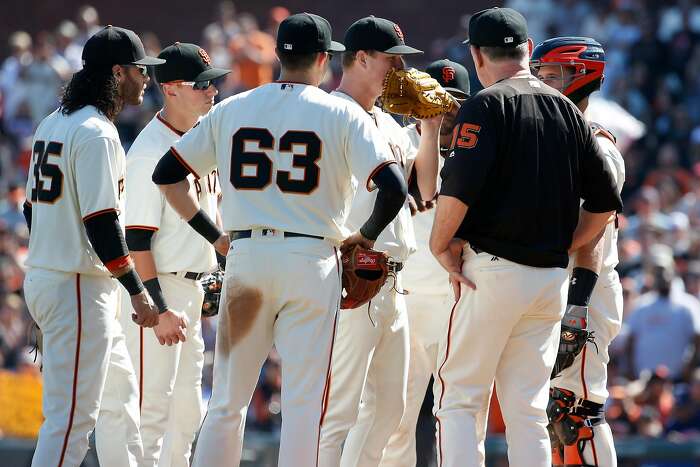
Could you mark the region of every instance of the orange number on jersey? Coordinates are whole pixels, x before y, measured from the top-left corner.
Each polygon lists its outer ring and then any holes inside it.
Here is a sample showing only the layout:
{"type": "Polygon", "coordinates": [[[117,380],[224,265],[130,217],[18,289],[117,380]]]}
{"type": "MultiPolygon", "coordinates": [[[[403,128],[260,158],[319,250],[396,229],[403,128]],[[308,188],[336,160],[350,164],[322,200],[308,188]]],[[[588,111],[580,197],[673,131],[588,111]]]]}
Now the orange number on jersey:
{"type": "Polygon", "coordinates": [[[464,123],[455,129],[454,139],[456,139],[454,146],[464,149],[470,149],[475,147],[478,142],[478,134],[481,129],[480,125],[468,123],[464,123]]]}

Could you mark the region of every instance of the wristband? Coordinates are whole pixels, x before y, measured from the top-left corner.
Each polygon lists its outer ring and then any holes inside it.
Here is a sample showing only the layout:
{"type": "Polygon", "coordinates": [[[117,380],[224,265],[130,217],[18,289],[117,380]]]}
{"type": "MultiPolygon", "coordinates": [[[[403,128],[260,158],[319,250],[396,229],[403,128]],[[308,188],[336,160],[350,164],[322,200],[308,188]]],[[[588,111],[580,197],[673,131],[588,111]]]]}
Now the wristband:
{"type": "Polygon", "coordinates": [[[223,233],[206,214],[201,208],[188,222],[191,227],[208,241],[213,244],[223,233]]]}
{"type": "Polygon", "coordinates": [[[134,269],[132,268],[125,273],[117,277],[117,279],[122,285],[126,289],[130,296],[134,296],[144,291],[144,286],[140,278],[134,269]]]}
{"type": "Polygon", "coordinates": [[[165,303],[165,299],[157,277],[156,277],[143,282],[144,287],[145,287],[159,311],[159,314],[161,314],[168,310],[167,304],[165,303]]]}
{"type": "Polygon", "coordinates": [[[598,277],[599,275],[588,269],[580,267],[575,267],[573,270],[570,281],[568,293],[568,304],[583,306],[588,306],[592,293],[598,277]]]}

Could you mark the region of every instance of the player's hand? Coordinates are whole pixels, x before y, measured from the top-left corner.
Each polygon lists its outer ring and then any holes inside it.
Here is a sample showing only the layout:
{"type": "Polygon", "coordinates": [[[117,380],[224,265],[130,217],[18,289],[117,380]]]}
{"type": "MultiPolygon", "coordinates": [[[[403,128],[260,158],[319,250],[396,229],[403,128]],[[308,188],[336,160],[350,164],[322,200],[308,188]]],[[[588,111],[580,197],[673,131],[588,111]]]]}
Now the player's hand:
{"type": "Polygon", "coordinates": [[[183,313],[171,310],[166,310],[164,313],[160,314],[158,323],[153,329],[156,336],[160,344],[170,346],[179,342],[185,342],[186,338],[185,332],[189,322],[187,316],[183,313]]]}
{"type": "Polygon", "coordinates": [[[370,249],[374,248],[375,240],[370,240],[365,237],[358,231],[353,233],[345,239],[342,243],[340,248],[343,253],[351,248],[355,245],[359,245],[365,248],[370,249]]]}
{"type": "Polygon", "coordinates": [[[421,133],[427,129],[433,129],[436,133],[439,129],[443,120],[443,115],[441,114],[434,117],[424,119],[420,119],[421,125],[421,133]]]}
{"type": "Polygon", "coordinates": [[[409,207],[411,214],[411,216],[415,216],[418,212],[424,212],[434,207],[434,201],[420,201],[415,199],[412,195],[408,195],[408,201],[409,207]]]}
{"type": "Polygon", "coordinates": [[[230,240],[227,234],[223,233],[213,244],[214,247],[217,253],[226,257],[228,253],[230,246],[230,240]]]}
{"type": "Polygon", "coordinates": [[[152,327],[158,324],[159,318],[158,311],[150,297],[144,289],[141,293],[131,296],[131,301],[134,312],[132,315],[132,320],[137,324],[143,327],[152,327]]]}
{"type": "Polygon", "coordinates": [[[464,284],[468,287],[474,290],[476,289],[475,283],[468,278],[462,273],[463,263],[462,256],[463,248],[466,242],[457,238],[453,238],[449,243],[447,248],[443,254],[448,257],[448,263],[452,265],[448,271],[449,275],[449,282],[452,287],[455,298],[455,301],[459,301],[461,294],[461,284],[464,284]]]}

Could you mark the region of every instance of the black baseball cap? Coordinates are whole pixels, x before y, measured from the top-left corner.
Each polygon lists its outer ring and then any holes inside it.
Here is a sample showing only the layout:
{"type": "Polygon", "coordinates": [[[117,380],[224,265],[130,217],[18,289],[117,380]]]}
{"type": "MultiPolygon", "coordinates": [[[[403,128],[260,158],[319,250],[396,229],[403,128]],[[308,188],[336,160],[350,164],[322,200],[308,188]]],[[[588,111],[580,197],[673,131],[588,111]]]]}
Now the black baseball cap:
{"type": "Polygon", "coordinates": [[[164,64],[155,68],[155,77],[159,84],[175,81],[196,82],[213,80],[230,73],[230,70],[212,67],[210,57],[204,49],[194,44],[177,42],[162,50],[157,57],[166,61],[164,64]]]}
{"type": "Polygon", "coordinates": [[[528,39],[528,34],[527,23],[524,17],[518,12],[510,8],[501,8],[495,7],[489,9],[483,10],[476,13],[470,18],[469,25],[469,37],[464,43],[479,47],[483,46],[500,47],[514,47],[526,42],[528,39]]]}
{"type": "Polygon", "coordinates": [[[470,96],[470,88],[469,75],[467,69],[460,64],[447,59],[441,59],[433,62],[426,67],[425,72],[438,81],[444,89],[457,98],[465,98],[470,96]]]}
{"type": "Polygon", "coordinates": [[[300,13],[289,16],[280,23],[277,35],[277,49],[285,53],[292,54],[308,54],[316,52],[341,52],[345,51],[344,45],[338,42],[331,40],[332,30],[330,24],[326,19],[314,14],[306,13],[300,13]]]}
{"type": "Polygon", "coordinates": [[[108,25],[88,39],[83,49],[82,56],[83,67],[98,68],[110,67],[114,65],[159,65],[165,63],[163,59],[147,56],[142,42],[138,36],[131,30],[119,27],[108,25]]]}
{"type": "Polygon", "coordinates": [[[399,26],[395,23],[387,19],[370,16],[361,19],[352,24],[347,31],[345,35],[344,42],[348,50],[352,51],[365,50],[373,50],[389,54],[402,55],[420,54],[424,52],[406,45],[404,40],[404,36],[399,26]]]}

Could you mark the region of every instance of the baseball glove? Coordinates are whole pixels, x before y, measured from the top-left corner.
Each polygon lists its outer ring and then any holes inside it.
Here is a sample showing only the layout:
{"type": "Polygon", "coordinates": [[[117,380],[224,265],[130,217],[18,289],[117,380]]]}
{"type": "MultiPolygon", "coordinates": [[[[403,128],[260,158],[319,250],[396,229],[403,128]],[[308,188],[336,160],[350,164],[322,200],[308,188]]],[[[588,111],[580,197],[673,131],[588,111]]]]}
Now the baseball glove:
{"type": "Polygon", "coordinates": [[[199,279],[204,291],[204,299],[202,307],[202,317],[210,317],[218,314],[219,308],[220,298],[224,275],[224,270],[217,270],[199,279]]]}
{"type": "Polygon", "coordinates": [[[588,311],[587,307],[572,305],[567,305],[567,310],[561,324],[561,332],[557,355],[554,367],[551,375],[551,379],[555,378],[564,370],[572,365],[575,359],[583,349],[587,342],[594,342],[593,332],[586,329],[587,325],[588,311]]]}
{"type": "Polygon", "coordinates": [[[454,98],[433,78],[428,74],[412,68],[405,70],[392,69],[388,72],[384,80],[381,101],[385,110],[391,113],[409,116],[419,119],[430,118],[451,111],[455,103],[454,98]]]}
{"type": "Polygon", "coordinates": [[[380,290],[386,281],[389,274],[388,257],[385,253],[365,248],[356,245],[342,254],[342,262],[343,268],[342,281],[343,291],[341,299],[341,309],[350,309],[359,307],[369,302],[380,290]]]}

